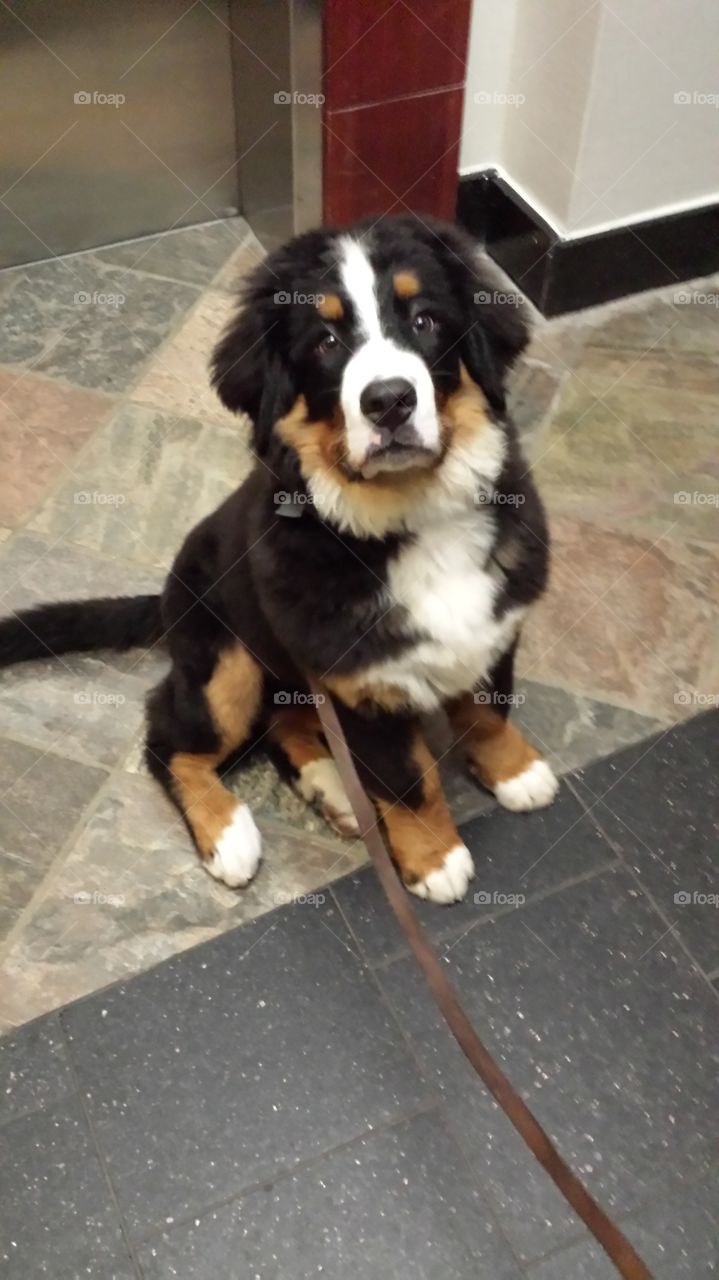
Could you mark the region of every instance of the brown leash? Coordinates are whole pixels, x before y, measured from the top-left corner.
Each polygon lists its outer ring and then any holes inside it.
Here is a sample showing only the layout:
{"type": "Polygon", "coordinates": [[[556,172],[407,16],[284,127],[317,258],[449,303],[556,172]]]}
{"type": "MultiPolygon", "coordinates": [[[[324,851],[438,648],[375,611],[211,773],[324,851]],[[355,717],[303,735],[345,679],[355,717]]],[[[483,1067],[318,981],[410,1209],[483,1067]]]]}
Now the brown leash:
{"type": "Polygon", "coordinates": [[[321,723],[380,882],[444,1018],[469,1061],[533,1154],[605,1251],[624,1280],[653,1280],[651,1273],[624,1235],[594,1199],[561,1156],[549,1137],[483,1044],[460,1003],[433,948],[426,938],[395,869],[379,827],[376,811],[361,784],[332,700],[313,677],[308,677],[309,685],[315,695],[321,723]]]}

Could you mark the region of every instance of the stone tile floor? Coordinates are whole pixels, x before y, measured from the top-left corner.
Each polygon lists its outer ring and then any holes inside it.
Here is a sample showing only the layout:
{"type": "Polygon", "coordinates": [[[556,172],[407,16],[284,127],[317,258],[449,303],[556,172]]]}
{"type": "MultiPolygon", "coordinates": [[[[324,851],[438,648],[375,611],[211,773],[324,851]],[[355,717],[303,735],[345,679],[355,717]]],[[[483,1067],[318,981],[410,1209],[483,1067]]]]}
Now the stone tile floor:
{"type": "MultiPolygon", "coordinates": [[[[718,309],[700,301],[711,291],[691,285],[540,325],[512,385],[513,408],[548,503],[554,548],[552,584],[527,627],[521,651],[518,718],[563,774],[701,710],[719,691],[719,568],[718,309]]],[[[5,335],[0,356],[0,612],[52,598],[151,590],[160,585],[184,533],[243,478],[252,461],[243,424],[225,411],[208,386],[207,357],[231,307],[234,284],[262,255],[261,245],[239,218],[6,271],[0,278],[0,323],[5,335]]],[[[260,815],[268,856],[257,882],[240,896],[213,882],[198,869],[183,826],[140,764],[143,697],[166,668],[162,652],[73,657],[0,671],[0,1031],[9,1029],[207,939],[361,866],[363,846],[338,840],[278,779],[271,764],[258,757],[239,770],[233,784],[260,815]]],[[[455,812],[466,822],[490,811],[493,802],[466,780],[449,753],[442,763],[455,812]]]]}

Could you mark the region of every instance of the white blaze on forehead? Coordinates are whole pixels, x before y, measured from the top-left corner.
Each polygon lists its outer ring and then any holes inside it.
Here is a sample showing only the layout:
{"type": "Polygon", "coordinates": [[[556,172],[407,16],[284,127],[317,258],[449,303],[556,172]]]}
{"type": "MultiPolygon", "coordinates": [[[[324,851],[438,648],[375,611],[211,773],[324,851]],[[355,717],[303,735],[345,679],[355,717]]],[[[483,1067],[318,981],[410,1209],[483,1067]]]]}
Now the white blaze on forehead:
{"type": "Polygon", "coordinates": [[[358,325],[366,338],[382,337],[382,332],[376,288],[376,279],[374,270],[361,244],[351,236],[342,236],[339,242],[340,254],[340,275],[345,289],[353,303],[358,325]]]}
{"type": "Polygon", "coordinates": [[[350,236],[341,236],[338,242],[340,275],[343,287],[352,303],[356,329],[362,340],[345,367],[340,398],[345,420],[348,459],[353,465],[361,468],[366,458],[375,427],[360,410],[360,398],[366,386],[375,379],[404,378],[414,387],[417,395],[417,407],[412,417],[419,444],[434,453],[439,447],[440,432],[431,374],[424,360],[413,350],[401,347],[396,341],[383,333],[375,272],[362,243],[350,236]]]}

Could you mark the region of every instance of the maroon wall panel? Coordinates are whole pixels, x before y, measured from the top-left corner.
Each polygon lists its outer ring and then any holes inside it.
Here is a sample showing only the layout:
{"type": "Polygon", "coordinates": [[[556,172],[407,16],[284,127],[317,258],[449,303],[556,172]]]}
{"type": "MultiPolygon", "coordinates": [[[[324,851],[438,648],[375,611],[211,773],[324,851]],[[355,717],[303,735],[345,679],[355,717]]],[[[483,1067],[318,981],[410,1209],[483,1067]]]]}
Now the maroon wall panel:
{"type": "Polygon", "coordinates": [[[324,220],[343,223],[364,215],[415,210],[445,217],[454,216],[465,63],[471,0],[364,0],[326,0],[324,20],[324,220]]]}

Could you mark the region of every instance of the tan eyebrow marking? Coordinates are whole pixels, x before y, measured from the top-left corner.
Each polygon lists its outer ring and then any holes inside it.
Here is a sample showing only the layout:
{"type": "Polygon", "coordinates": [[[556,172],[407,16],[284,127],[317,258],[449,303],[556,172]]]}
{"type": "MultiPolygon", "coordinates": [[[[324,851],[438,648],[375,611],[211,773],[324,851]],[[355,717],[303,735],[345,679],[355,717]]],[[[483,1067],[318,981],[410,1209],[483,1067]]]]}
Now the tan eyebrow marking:
{"type": "Polygon", "coordinates": [[[326,295],[321,295],[316,305],[319,313],[323,318],[330,320],[338,320],[342,318],[344,313],[341,300],[337,294],[328,294],[326,295]]]}
{"type": "Polygon", "coordinates": [[[395,273],[393,279],[394,291],[398,297],[409,298],[417,295],[421,289],[420,281],[415,273],[411,271],[402,271],[395,273]]]}

